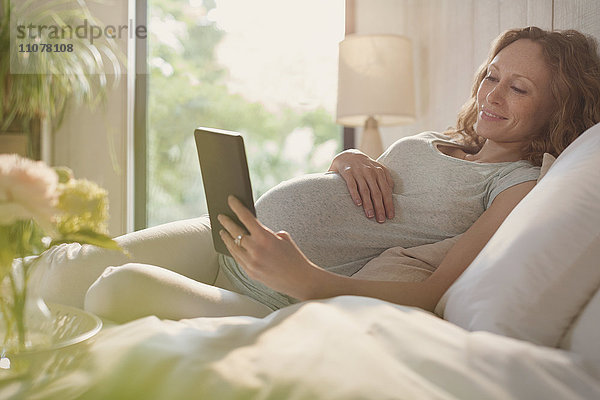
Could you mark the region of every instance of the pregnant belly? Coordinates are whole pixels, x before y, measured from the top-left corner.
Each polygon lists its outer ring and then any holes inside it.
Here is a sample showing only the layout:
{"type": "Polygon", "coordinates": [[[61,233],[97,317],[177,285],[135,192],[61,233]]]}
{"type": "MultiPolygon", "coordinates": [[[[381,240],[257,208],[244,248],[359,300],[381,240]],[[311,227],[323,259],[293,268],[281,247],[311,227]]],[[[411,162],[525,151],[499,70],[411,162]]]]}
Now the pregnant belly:
{"type": "Polygon", "coordinates": [[[352,274],[372,258],[391,247],[410,244],[406,242],[410,233],[400,217],[381,225],[372,219],[366,218],[362,207],[357,207],[352,201],[344,181],[338,174],[331,173],[307,175],[283,182],[264,194],[256,204],[257,214],[262,223],[275,231],[286,230],[310,260],[323,267],[341,267],[339,273],[352,274]]]}

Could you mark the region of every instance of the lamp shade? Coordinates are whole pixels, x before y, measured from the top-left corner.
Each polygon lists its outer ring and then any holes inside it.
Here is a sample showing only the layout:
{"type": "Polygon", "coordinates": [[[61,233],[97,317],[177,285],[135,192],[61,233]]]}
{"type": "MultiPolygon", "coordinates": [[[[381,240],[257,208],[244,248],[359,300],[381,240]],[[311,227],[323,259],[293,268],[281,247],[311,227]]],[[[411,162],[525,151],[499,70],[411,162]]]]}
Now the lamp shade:
{"type": "Polygon", "coordinates": [[[412,45],[408,38],[396,35],[349,35],[339,45],[338,97],[337,106],[337,123],[347,126],[362,126],[369,117],[374,117],[380,125],[398,125],[412,123],[415,119],[415,102],[413,72],[412,45]]]}

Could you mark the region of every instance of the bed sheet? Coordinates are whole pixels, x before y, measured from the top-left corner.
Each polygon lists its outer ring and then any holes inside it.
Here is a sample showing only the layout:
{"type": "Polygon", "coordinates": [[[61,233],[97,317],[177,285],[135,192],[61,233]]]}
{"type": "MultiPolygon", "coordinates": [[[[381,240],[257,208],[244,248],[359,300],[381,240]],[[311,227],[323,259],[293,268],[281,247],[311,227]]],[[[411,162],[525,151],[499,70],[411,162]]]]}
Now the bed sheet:
{"type": "Polygon", "coordinates": [[[203,318],[177,321],[161,320],[151,317],[103,329],[68,372],[46,381],[20,387],[16,384],[0,390],[0,398],[69,399],[348,399],[506,399],[524,398],[583,399],[600,398],[600,368],[572,353],[538,346],[484,332],[468,332],[424,311],[368,298],[344,296],[338,298],[300,303],[275,312],[263,319],[247,317],[203,318]]]}

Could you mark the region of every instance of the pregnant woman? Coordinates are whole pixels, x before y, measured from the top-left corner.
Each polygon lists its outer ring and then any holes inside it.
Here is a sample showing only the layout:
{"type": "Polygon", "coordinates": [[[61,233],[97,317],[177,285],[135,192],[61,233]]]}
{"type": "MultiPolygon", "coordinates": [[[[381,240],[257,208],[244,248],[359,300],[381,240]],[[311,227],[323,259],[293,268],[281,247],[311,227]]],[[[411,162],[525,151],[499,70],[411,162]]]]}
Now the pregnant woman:
{"type": "MultiPolygon", "coordinates": [[[[544,152],[557,156],[582,132],[600,121],[600,63],[595,42],[576,31],[549,32],[531,27],[504,32],[494,43],[489,57],[476,75],[471,97],[459,114],[456,128],[443,134],[428,132],[396,141],[377,161],[355,150],[343,152],[334,159],[329,172],[297,178],[278,185],[257,201],[257,219],[233,197],[228,203],[244,226],[237,225],[226,216],[218,216],[225,229],[220,233],[234,258],[219,256],[219,289],[194,281],[188,285],[193,305],[188,316],[246,314],[260,316],[299,300],[316,299],[348,294],[375,297],[432,311],[442,295],[472,261],[518,202],[534,187],[544,152]],[[429,278],[419,282],[370,279],[369,262],[387,249],[398,246],[411,247],[430,244],[461,235],[429,278]]],[[[174,284],[169,274],[141,263],[106,269],[87,292],[86,308],[108,318],[121,321],[152,313],[167,318],[184,316],[167,310],[181,309],[180,294],[182,284],[174,284]],[[160,304],[160,310],[153,310],[151,304],[160,304]]]]}

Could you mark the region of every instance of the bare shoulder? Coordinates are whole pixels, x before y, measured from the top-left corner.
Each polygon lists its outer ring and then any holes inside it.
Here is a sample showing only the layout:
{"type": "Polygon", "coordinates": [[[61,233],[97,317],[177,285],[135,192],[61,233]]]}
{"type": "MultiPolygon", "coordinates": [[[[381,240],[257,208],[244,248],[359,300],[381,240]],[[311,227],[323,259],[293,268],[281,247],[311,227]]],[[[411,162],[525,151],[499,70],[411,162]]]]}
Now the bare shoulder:
{"type": "Polygon", "coordinates": [[[494,199],[492,203],[486,212],[487,214],[496,213],[504,214],[505,218],[511,210],[534,188],[536,181],[526,181],[508,188],[499,193],[494,199]]]}

